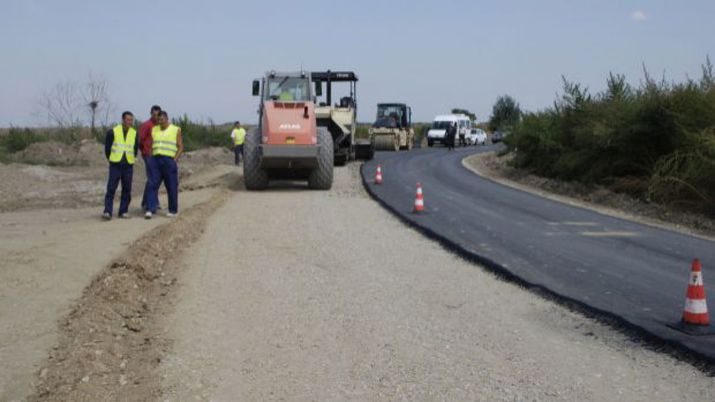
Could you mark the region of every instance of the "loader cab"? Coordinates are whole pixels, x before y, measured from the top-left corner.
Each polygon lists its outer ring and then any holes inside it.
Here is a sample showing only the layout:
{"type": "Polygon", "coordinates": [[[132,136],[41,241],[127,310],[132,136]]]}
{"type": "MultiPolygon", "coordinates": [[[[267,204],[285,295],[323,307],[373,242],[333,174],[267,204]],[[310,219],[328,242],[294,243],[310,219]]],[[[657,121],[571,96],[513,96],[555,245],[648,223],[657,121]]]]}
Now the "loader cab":
{"type": "Polygon", "coordinates": [[[342,165],[356,158],[356,143],[355,139],[357,108],[357,96],[356,89],[358,78],[353,71],[328,71],[311,72],[311,78],[314,86],[316,97],[316,107],[315,111],[318,126],[327,128],[333,138],[335,157],[334,164],[342,165]]]}
{"type": "Polygon", "coordinates": [[[282,73],[270,72],[262,79],[262,89],[260,81],[254,79],[252,91],[254,96],[260,95],[264,101],[297,102],[312,102],[316,99],[312,89],[312,83],[310,74],[305,72],[291,73],[282,73]]]}
{"type": "Polygon", "coordinates": [[[352,108],[357,108],[357,98],[356,89],[358,78],[354,72],[348,71],[341,72],[328,70],[324,72],[311,72],[311,78],[315,86],[315,93],[318,98],[318,107],[352,108]],[[338,84],[348,84],[344,85],[337,86],[338,84]]]}
{"type": "Polygon", "coordinates": [[[372,127],[401,128],[411,128],[411,108],[405,104],[397,103],[383,103],[379,105],[378,103],[376,120],[372,127]]]}

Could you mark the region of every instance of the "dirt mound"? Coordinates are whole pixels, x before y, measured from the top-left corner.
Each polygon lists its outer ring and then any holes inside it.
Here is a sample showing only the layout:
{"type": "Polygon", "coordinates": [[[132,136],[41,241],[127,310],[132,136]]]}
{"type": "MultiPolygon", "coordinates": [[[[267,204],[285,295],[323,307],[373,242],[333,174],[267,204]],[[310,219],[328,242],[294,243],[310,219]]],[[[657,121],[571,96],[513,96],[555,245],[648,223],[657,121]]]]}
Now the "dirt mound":
{"type": "Polygon", "coordinates": [[[47,141],[32,144],[25,149],[12,155],[12,160],[16,162],[36,164],[55,165],[72,165],[77,153],[73,147],[58,141],[47,141]]]}
{"type": "Polygon", "coordinates": [[[77,165],[101,166],[105,166],[107,163],[103,145],[92,140],[84,140],[78,145],[75,161],[77,165]]]}
{"type": "Polygon", "coordinates": [[[233,164],[233,160],[234,156],[233,152],[223,147],[212,147],[185,153],[183,157],[188,163],[207,164],[233,164]]]}
{"type": "Polygon", "coordinates": [[[131,400],[156,400],[161,396],[155,369],[170,345],[157,321],[171,309],[178,276],[181,271],[181,253],[202,234],[207,219],[228,197],[228,192],[220,192],[204,203],[191,208],[170,223],[157,227],[138,240],[129,248],[132,252],[116,260],[95,278],[85,291],[77,306],[60,325],[60,341],[40,371],[35,395],[29,400],[52,401],[85,400],[125,400],[129,395],[131,400]]]}
{"type": "Polygon", "coordinates": [[[39,164],[55,166],[69,166],[73,165],[88,166],[97,166],[107,164],[102,145],[92,140],[84,140],[77,145],[69,145],[56,141],[50,141],[34,143],[11,157],[14,162],[33,164],[39,164]]]}

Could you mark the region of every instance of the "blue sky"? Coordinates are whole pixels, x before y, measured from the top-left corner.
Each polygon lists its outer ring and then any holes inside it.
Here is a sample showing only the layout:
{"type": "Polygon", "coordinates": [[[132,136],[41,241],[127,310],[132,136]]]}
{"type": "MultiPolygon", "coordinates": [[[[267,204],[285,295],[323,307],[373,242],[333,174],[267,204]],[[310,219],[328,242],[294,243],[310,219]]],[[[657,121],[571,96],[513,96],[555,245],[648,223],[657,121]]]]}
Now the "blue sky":
{"type": "Polygon", "coordinates": [[[464,0],[422,1],[325,0],[307,1],[154,1],[4,0],[0,20],[0,49],[4,50],[0,70],[0,126],[46,123],[33,113],[39,93],[61,81],[84,81],[90,72],[106,78],[117,113],[127,109],[144,119],[151,104],[158,103],[174,115],[184,112],[197,119],[256,121],[256,99],[250,96],[250,82],[268,70],[299,70],[350,69],[358,73],[359,120],[372,121],[378,101],[400,101],[412,104],[415,120],[425,121],[454,107],[470,108],[482,120],[487,119],[497,95],[512,94],[528,111],[550,106],[560,88],[562,74],[595,90],[601,89],[609,71],[625,74],[632,83],[640,82],[643,62],[653,74],[675,80],[698,75],[707,54],[715,58],[715,1],[545,0],[468,1],[464,0]]]}

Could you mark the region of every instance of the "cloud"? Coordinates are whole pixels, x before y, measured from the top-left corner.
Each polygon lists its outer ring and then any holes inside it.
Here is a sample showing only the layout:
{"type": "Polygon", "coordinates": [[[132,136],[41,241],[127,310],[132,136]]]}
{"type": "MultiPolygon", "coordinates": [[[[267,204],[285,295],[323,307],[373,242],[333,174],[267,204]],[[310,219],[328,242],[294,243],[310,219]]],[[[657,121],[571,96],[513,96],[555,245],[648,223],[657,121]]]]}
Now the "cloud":
{"type": "Polygon", "coordinates": [[[647,14],[642,10],[636,10],[631,14],[631,18],[635,21],[639,22],[646,21],[648,18],[647,14]]]}

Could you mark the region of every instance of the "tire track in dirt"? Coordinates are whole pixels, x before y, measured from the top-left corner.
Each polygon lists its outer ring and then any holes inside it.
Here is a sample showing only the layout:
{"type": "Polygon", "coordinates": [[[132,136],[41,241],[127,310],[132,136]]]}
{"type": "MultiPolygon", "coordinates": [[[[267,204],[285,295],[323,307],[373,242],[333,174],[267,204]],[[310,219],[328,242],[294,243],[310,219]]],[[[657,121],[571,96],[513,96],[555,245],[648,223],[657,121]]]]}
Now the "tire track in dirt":
{"type": "Polygon", "coordinates": [[[172,310],[178,278],[184,267],[182,262],[183,252],[203,234],[208,217],[230,197],[231,191],[225,190],[217,193],[210,199],[185,211],[171,222],[153,229],[132,244],[125,255],[116,259],[97,276],[85,290],[76,307],[60,323],[60,339],[38,373],[39,378],[34,393],[28,400],[45,401],[153,400],[161,395],[155,369],[170,346],[159,318],[172,310]]]}

